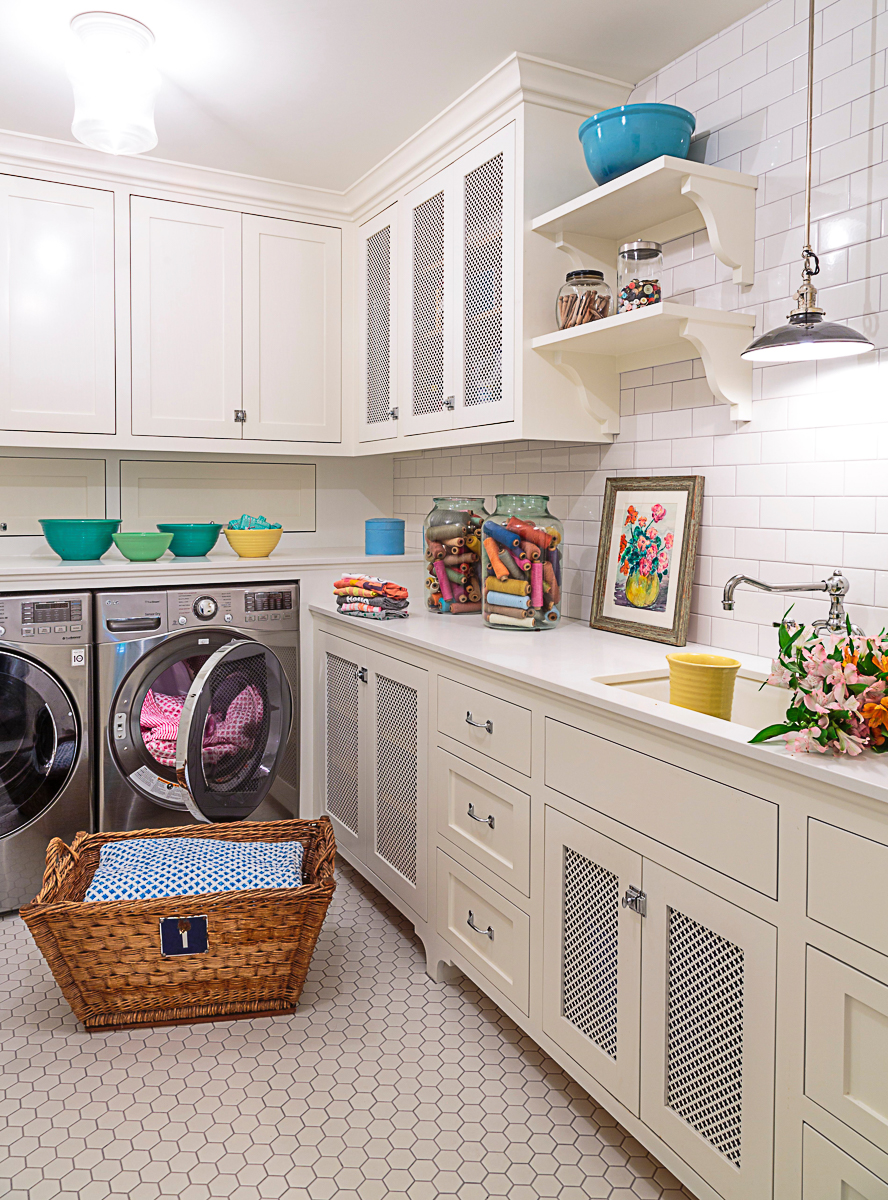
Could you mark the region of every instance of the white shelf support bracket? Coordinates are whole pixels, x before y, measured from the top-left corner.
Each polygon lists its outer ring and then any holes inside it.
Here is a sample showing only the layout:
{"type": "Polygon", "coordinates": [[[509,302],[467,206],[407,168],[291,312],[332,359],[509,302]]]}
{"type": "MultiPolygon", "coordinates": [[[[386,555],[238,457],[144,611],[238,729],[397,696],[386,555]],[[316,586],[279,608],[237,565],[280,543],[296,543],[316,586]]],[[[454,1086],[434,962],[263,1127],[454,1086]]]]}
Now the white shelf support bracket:
{"type": "Polygon", "coordinates": [[[616,275],[616,246],[607,240],[564,230],[558,230],[551,236],[555,247],[568,255],[574,270],[587,269],[601,270],[610,286],[615,289],[616,275]]]}
{"type": "Polygon", "coordinates": [[[701,176],[689,175],[682,180],[681,192],[696,204],[703,218],[710,242],[718,259],[733,270],[733,283],[743,286],[750,286],[754,281],[755,211],[755,189],[701,176]]]}
{"type": "Polygon", "coordinates": [[[560,373],[576,386],[581,404],[599,424],[601,434],[617,435],[620,429],[620,379],[614,358],[566,351],[551,347],[544,355],[560,373]]]}
{"type": "Polygon", "coordinates": [[[729,405],[731,418],[736,421],[749,421],[752,417],[752,365],[739,356],[750,341],[753,333],[750,328],[711,323],[697,318],[689,318],[682,322],[679,335],[693,346],[702,360],[708,384],[716,398],[729,405]]]}

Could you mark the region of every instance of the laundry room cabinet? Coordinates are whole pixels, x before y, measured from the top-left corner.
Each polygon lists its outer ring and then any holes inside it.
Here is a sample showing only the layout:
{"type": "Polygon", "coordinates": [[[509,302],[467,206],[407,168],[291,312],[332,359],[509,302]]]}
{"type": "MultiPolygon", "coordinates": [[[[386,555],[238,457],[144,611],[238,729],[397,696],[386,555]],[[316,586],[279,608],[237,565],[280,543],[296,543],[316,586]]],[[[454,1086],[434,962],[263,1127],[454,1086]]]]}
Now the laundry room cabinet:
{"type": "Polygon", "coordinates": [[[336,228],[133,195],[131,211],[132,433],[151,436],[289,442],[339,442],[341,435],[341,231],[336,228]]]}
{"type": "Polygon", "coordinates": [[[338,844],[346,857],[357,862],[384,891],[389,890],[423,920],[427,910],[427,795],[428,683],[426,671],[325,632],[320,639],[319,663],[321,674],[318,695],[323,697],[323,719],[318,724],[318,761],[324,764],[323,792],[326,810],[332,819],[338,844]]]}

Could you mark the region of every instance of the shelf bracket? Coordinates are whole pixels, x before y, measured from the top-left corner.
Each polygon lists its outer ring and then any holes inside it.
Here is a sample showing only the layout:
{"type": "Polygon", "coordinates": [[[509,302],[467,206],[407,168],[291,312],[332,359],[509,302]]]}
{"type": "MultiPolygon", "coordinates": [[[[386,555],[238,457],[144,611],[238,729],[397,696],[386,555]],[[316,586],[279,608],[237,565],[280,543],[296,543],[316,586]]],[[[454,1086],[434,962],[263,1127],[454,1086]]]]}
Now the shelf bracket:
{"type": "Polygon", "coordinates": [[[555,247],[565,253],[571,261],[574,270],[588,268],[602,271],[608,284],[614,289],[616,285],[616,247],[609,240],[564,230],[557,230],[552,237],[555,247]]]}
{"type": "Polygon", "coordinates": [[[620,429],[620,378],[613,358],[566,351],[552,347],[544,352],[545,356],[560,373],[576,386],[581,404],[599,424],[601,435],[617,435],[620,429]]]}
{"type": "Polygon", "coordinates": [[[709,387],[717,398],[730,406],[730,417],[736,421],[749,421],[752,417],[752,365],[740,358],[741,351],[751,342],[752,330],[744,326],[730,326],[708,322],[704,318],[686,318],[680,326],[679,335],[693,346],[701,358],[709,387]]]}
{"type": "Polygon", "coordinates": [[[733,270],[733,283],[749,287],[754,281],[755,207],[755,189],[696,175],[688,175],[682,179],[681,192],[695,203],[703,218],[710,243],[718,259],[733,270]]]}

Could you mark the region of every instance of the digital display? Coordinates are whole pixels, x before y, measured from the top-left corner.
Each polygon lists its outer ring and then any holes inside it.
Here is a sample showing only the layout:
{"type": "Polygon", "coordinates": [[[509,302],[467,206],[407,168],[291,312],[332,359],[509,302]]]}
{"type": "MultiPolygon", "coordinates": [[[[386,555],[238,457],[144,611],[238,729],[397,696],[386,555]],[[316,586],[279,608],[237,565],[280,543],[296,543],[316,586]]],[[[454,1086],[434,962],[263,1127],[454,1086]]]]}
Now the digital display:
{"type": "Polygon", "coordinates": [[[292,592],[286,591],[271,591],[265,592],[245,593],[245,608],[247,612],[260,612],[286,610],[292,609],[292,592]]]}
{"type": "Polygon", "coordinates": [[[22,605],[22,624],[39,623],[51,624],[55,622],[74,622],[82,620],[82,601],[67,601],[52,600],[48,601],[37,601],[27,602],[22,605]]]}

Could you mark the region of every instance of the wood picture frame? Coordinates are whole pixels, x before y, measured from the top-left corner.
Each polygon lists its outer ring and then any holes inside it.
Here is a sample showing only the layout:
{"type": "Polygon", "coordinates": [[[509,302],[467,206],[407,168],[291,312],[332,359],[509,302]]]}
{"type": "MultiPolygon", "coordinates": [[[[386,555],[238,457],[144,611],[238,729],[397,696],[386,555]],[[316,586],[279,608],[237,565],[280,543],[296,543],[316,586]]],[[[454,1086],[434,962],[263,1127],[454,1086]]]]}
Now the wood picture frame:
{"type": "Polygon", "coordinates": [[[694,571],[704,488],[704,476],[614,477],[606,480],[590,622],[591,627],[677,646],[686,645],[694,571]]]}

